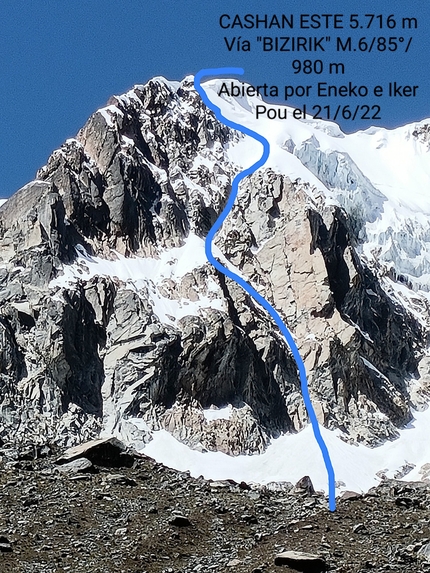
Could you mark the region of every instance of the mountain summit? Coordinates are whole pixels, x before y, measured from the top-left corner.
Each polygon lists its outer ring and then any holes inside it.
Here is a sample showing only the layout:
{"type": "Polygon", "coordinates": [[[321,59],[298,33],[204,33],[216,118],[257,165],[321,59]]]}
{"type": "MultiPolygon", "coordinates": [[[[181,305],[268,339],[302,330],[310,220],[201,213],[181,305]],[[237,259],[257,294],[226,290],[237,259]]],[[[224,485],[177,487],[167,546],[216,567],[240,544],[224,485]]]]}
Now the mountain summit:
{"type": "MultiPolygon", "coordinates": [[[[212,477],[265,481],[298,479],[307,472],[318,487],[326,487],[325,469],[309,429],[294,358],[269,316],[236,284],[217,272],[205,259],[204,240],[228,199],[232,177],[262,155],[260,143],[219,123],[201,101],[189,77],[179,83],[156,78],[112,99],[92,116],[78,134],[53,153],[35,179],[0,206],[0,433],[3,442],[72,444],[103,434],[112,434],[168,464],[212,477]]],[[[377,474],[426,478],[430,456],[420,445],[430,427],[428,354],[430,266],[429,125],[426,121],[391,130],[373,128],[345,136],[335,124],[310,118],[298,120],[287,112],[287,120],[255,119],[255,108],[263,102],[259,97],[218,95],[224,80],[206,81],[204,88],[225,116],[264,135],[272,148],[266,165],[242,183],[235,206],[215,240],[214,255],[246,280],[276,308],[295,338],[307,370],[311,398],[334,461],[339,487],[370,488],[377,474]]]]}

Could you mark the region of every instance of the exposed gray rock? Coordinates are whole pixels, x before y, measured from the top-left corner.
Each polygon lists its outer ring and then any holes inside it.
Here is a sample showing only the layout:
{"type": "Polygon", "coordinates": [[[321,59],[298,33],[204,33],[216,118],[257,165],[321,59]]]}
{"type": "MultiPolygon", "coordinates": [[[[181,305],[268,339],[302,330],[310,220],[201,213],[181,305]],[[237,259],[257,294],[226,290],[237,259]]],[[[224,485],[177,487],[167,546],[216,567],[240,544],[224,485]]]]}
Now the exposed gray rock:
{"type": "Polygon", "coordinates": [[[232,568],[237,566],[241,564],[242,562],[241,560],[234,558],[236,559],[233,559],[227,563],[227,567],[232,567],[232,568]]]}
{"type": "Polygon", "coordinates": [[[427,543],[421,547],[418,551],[418,556],[422,559],[428,562],[430,562],[430,543],[427,543]]]}
{"type": "Polygon", "coordinates": [[[124,444],[114,437],[109,438],[101,438],[72,447],[65,451],[60,458],[56,459],[58,464],[70,463],[75,460],[84,457],[92,463],[105,467],[129,467],[133,464],[135,456],[129,452],[124,444]]]}
{"type": "Polygon", "coordinates": [[[122,474],[107,474],[104,479],[106,483],[110,484],[121,485],[132,486],[136,486],[137,482],[133,479],[126,476],[122,474]]]}
{"type": "Polygon", "coordinates": [[[362,494],[356,492],[350,491],[344,491],[340,497],[340,500],[343,501],[352,501],[363,498],[362,497],[362,494]]]}
{"type": "Polygon", "coordinates": [[[169,521],[170,525],[173,525],[179,527],[186,527],[191,525],[191,523],[189,519],[185,516],[179,515],[174,515],[169,521]]]}
{"type": "Polygon", "coordinates": [[[298,571],[305,573],[320,573],[327,570],[327,564],[323,558],[313,554],[297,551],[285,551],[278,554],[275,558],[275,565],[286,565],[298,571]]]}
{"type": "Polygon", "coordinates": [[[90,472],[94,471],[94,467],[91,461],[86,458],[79,458],[72,461],[58,466],[57,470],[62,473],[69,474],[73,474],[90,472]]]}
{"type": "Polygon", "coordinates": [[[305,476],[299,480],[296,484],[293,489],[293,493],[308,496],[313,495],[315,492],[312,482],[309,476],[305,476]]]}
{"type": "Polygon", "coordinates": [[[365,524],[361,523],[357,523],[353,528],[353,533],[358,534],[367,534],[368,532],[365,524]]]}
{"type": "Polygon", "coordinates": [[[8,538],[2,535],[0,535],[0,552],[3,553],[8,553],[13,551],[11,543],[8,538]]]}

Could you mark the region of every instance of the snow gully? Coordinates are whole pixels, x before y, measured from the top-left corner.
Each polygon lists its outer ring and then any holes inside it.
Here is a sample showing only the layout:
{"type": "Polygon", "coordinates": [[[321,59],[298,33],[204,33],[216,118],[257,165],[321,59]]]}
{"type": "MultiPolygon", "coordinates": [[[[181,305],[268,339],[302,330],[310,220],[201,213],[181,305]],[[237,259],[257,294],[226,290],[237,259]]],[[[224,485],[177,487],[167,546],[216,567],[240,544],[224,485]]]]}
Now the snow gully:
{"type": "Polygon", "coordinates": [[[333,512],[336,508],[335,489],[335,475],[328,449],[322,437],[318,421],[310,399],[305,366],[293,337],[278,313],[265,298],[260,295],[253,287],[237,274],[223,266],[214,256],[212,252],[212,243],[216,234],[223,224],[226,218],[230,213],[236,199],[240,182],[265,164],[270,154],[270,146],[268,140],[258,133],[253,131],[245,126],[234,122],[222,115],[220,108],[211,102],[201,84],[202,78],[206,76],[241,75],[245,72],[242,68],[227,68],[202,69],[194,77],[194,86],[206,106],[213,111],[217,119],[228,126],[249,136],[260,142],[263,146],[263,153],[260,159],[246,169],[238,173],[232,182],[230,195],[223,210],[206,237],[205,244],[205,251],[207,259],[219,272],[233,280],[252,296],[257,303],[267,311],[274,320],[285,339],[293,355],[296,362],[300,378],[302,394],[315,438],[320,449],[326,467],[328,478],[329,508],[333,512]]]}

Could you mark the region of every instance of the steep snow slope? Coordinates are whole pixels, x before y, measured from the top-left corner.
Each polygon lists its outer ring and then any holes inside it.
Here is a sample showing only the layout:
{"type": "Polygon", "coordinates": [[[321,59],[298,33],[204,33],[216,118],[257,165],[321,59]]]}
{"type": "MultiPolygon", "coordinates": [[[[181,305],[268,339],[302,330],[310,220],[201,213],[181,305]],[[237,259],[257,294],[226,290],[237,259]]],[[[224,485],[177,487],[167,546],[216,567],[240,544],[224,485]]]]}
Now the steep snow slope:
{"type": "MultiPolygon", "coordinates": [[[[209,96],[229,119],[243,124],[260,133],[270,141],[271,151],[267,166],[293,179],[300,178],[316,187],[313,193],[321,192],[327,204],[337,203],[356,219],[356,236],[360,250],[371,267],[375,262],[387,272],[391,270],[416,291],[430,291],[430,167],[429,142],[430,120],[426,120],[392,130],[373,128],[351,134],[344,134],[335,123],[311,119],[295,120],[289,107],[287,120],[255,118],[255,108],[262,101],[256,97],[236,98],[218,95],[222,81],[217,79],[204,83],[209,96]]],[[[243,168],[252,163],[259,153],[259,144],[245,135],[228,150],[229,159],[243,168]]],[[[395,290],[400,298],[402,293],[395,290]]]]}
{"type": "MultiPolygon", "coordinates": [[[[188,448],[176,440],[166,431],[154,432],[152,441],[142,450],[148,455],[156,460],[181,471],[189,470],[194,477],[202,475],[207,479],[222,480],[226,479],[265,484],[278,481],[296,482],[305,475],[309,475],[316,489],[328,493],[327,472],[310,426],[308,426],[298,434],[283,436],[273,441],[264,453],[258,456],[247,456],[231,457],[219,452],[210,452],[202,453],[188,448]]],[[[417,481],[428,479],[430,471],[428,445],[428,438],[430,426],[430,408],[423,412],[416,412],[414,421],[401,431],[398,439],[376,448],[369,448],[362,445],[354,446],[347,444],[341,440],[342,433],[321,428],[322,435],[329,450],[335,473],[338,493],[345,490],[365,492],[379,483],[382,476],[389,478],[403,478],[409,481],[417,481]]]]}
{"type": "MultiPolygon", "coordinates": [[[[165,324],[172,324],[185,316],[193,315],[197,316],[200,309],[211,308],[225,311],[225,302],[216,295],[221,295],[218,286],[214,281],[208,281],[209,287],[207,295],[201,295],[192,301],[185,298],[177,300],[161,296],[157,289],[165,281],[172,281],[178,285],[184,276],[196,269],[204,266],[207,262],[205,255],[203,240],[191,233],[186,240],[184,246],[163,251],[158,259],[152,258],[127,258],[118,253],[115,260],[107,260],[89,255],[82,246],[77,248],[78,256],[75,264],[66,267],[63,275],[50,282],[50,288],[74,286],[83,276],[88,280],[94,277],[103,276],[120,279],[136,292],[146,289],[149,294],[149,300],[158,319],[165,324]]],[[[223,254],[217,253],[221,258],[223,254]]]]}

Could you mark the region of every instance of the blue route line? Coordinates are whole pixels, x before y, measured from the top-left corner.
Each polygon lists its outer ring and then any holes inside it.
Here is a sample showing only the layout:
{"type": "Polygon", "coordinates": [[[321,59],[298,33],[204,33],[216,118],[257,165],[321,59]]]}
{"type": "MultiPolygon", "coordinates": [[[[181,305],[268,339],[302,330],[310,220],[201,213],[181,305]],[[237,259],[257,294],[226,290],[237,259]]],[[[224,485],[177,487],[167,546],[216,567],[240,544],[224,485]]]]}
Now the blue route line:
{"type": "Polygon", "coordinates": [[[305,366],[298,349],[291,334],[278,313],[265,298],[260,295],[257,291],[242,278],[219,263],[212,254],[212,244],[215,236],[229,214],[237,197],[240,181],[260,168],[267,161],[270,151],[270,144],[263,136],[240,124],[233,122],[222,115],[220,108],[211,102],[201,84],[201,79],[205,76],[228,75],[242,75],[245,71],[241,68],[227,67],[225,68],[202,69],[195,75],[194,86],[206,106],[212,110],[218,120],[230,127],[254,138],[263,145],[263,153],[260,159],[248,168],[236,175],[232,182],[232,189],[225,207],[206,237],[205,244],[205,252],[208,260],[217,270],[237,283],[248,293],[270,314],[278,326],[292,352],[298,368],[301,384],[301,391],[314,434],[322,454],[328,475],[329,505],[330,512],[336,510],[335,488],[335,477],[333,467],[327,447],[322,437],[318,421],[310,399],[305,366]]]}

